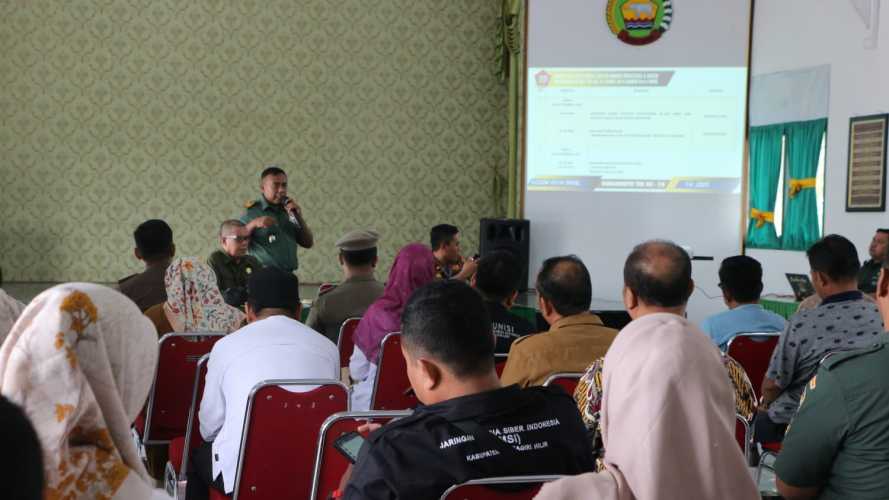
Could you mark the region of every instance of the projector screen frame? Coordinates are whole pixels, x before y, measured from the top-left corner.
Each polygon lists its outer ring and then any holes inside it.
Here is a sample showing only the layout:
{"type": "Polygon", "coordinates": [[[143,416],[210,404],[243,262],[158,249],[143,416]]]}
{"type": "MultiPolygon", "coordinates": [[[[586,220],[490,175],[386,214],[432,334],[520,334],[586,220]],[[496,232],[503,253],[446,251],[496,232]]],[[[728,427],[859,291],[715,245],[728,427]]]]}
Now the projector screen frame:
{"type": "MultiPolygon", "coordinates": [[[[738,51],[746,49],[746,56],[738,53],[738,67],[746,68],[746,99],[742,101],[744,106],[739,122],[743,128],[739,143],[741,158],[737,205],[733,202],[725,207],[737,207],[737,220],[734,216],[724,219],[726,224],[733,224],[729,221],[735,218],[736,230],[726,225],[722,234],[735,233],[738,239],[721,250],[696,252],[694,246],[688,247],[692,254],[699,253],[698,257],[708,256],[713,262],[702,262],[694,266],[695,291],[690,298],[687,307],[687,317],[696,323],[724,309],[721,291],[714,286],[718,281],[717,269],[722,259],[728,256],[747,253],[745,243],[749,212],[749,135],[753,49],[756,0],[748,0],[748,6],[739,8],[741,12],[748,11],[746,43],[742,32],[737,44],[738,51]]],[[[529,219],[528,177],[528,113],[529,69],[530,6],[531,0],[523,0],[522,24],[524,31],[522,35],[523,46],[521,80],[518,86],[522,93],[514,97],[520,101],[517,107],[520,137],[517,141],[519,160],[516,186],[521,190],[515,195],[518,202],[517,212],[520,217],[531,220],[533,226],[537,219],[529,219]]],[[[598,289],[594,286],[594,299],[611,300],[613,292],[597,293],[598,289]]],[[[684,246],[687,242],[680,235],[673,240],[684,246]]],[[[553,252],[576,253],[570,248],[563,248],[553,252]]],[[[528,286],[534,287],[533,279],[536,269],[529,269],[532,277],[528,286]]],[[[674,29],[682,29],[674,24],[668,36],[674,33],[674,29]]],[[[532,245],[532,267],[536,264],[532,245]]],[[[614,254],[611,259],[623,259],[614,254]]],[[[605,284],[605,290],[610,289],[610,285],[605,284]]],[[[537,230],[535,234],[540,235],[541,231],[537,230]]],[[[744,23],[738,27],[743,29],[744,23]]]]}
{"type": "MultiPolygon", "coordinates": [[[[749,11],[746,63],[747,75],[744,120],[740,202],[741,206],[739,225],[740,245],[739,251],[742,255],[746,253],[747,214],[749,210],[749,153],[750,91],[752,76],[751,68],[753,49],[754,19],[756,0],[749,0],[749,11]]],[[[528,81],[527,74],[528,62],[529,4],[531,0],[523,0],[522,22],[523,26],[523,37],[522,53],[523,65],[521,75],[522,92],[519,104],[516,108],[519,112],[520,132],[520,155],[519,175],[518,212],[520,218],[526,218],[525,209],[525,199],[527,188],[527,104],[528,81]]]]}

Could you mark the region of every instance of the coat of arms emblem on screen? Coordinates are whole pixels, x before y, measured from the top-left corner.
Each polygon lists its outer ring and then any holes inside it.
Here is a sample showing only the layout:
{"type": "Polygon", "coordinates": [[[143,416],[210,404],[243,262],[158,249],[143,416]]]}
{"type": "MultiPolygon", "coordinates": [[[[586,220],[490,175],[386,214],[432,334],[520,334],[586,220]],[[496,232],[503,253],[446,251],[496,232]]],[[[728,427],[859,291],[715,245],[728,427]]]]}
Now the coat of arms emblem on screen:
{"type": "Polygon", "coordinates": [[[606,9],[606,18],[610,29],[621,41],[633,45],[644,45],[652,43],[657,40],[669,29],[673,17],[672,0],[609,0],[606,9]]]}

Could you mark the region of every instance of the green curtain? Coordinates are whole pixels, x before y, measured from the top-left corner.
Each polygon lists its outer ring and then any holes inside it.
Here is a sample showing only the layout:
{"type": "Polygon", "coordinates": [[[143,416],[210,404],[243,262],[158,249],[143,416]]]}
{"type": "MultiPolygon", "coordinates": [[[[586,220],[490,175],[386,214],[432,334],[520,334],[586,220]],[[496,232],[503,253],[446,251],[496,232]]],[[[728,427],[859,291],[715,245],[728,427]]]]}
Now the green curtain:
{"type": "Polygon", "coordinates": [[[749,179],[749,199],[748,226],[746,238],[746,247],[753,248],[779,249],[781,245],[774,224],[774,212],[781,167],[781,150],[784,125],[778,124],[750,128],[749,139],[750,154],[749,179]]]}
{"type": "Polygon", "coordinates": [[[507,217],[518,217],[520,210],[520,191],[521,163],[520,159],[521,109],[520,103],[524,71],[523,48],[523,0],[502,0],[500,21],[498,27],[497,54],[497,65],[500,78],[508,82],[508,154],[506,178],[507,203],[506,212],[507,217]]]}
{"type": "Polygon", "coordinates": [[[826,118],[807,121],[787,123],[784,127],[786,138],[786,153],[785,160],[787,173],[785,179],[785,207],[783,223],[782,248],[789,250],[805,250],[820,238],[816,200],[815,181],[819,158],[827,122],[826,118]]]}

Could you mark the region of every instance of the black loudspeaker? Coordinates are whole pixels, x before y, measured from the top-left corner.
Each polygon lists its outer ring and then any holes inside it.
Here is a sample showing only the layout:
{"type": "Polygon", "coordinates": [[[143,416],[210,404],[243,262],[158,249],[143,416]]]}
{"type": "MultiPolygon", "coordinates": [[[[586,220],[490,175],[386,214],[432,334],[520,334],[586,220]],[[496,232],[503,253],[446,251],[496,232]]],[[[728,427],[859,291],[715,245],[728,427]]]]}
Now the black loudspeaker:
{"type": "Polygon", "coordinates": [[[522,268],[522,274],[519,289],[523,290],[527,288],[529,272],[529,263],[530,221],[521,219],[490,219],[486,218],[480,220],[479,254],[483,257],[493,251],[503,250],[511,252],[517,257],[522,268]]]}

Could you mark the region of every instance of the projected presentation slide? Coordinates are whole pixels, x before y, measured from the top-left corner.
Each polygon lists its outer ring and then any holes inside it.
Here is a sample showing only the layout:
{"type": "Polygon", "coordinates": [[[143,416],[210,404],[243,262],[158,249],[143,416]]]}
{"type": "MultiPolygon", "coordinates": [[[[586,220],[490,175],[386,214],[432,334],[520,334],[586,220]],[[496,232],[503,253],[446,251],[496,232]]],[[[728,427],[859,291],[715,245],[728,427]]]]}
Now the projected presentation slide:
{"type": "Polygon", "coordinates": [[[744,135],[747,68],[551,68],[529,67],[527,90],[526,178],[528,191],[586,191],[739,193],[744,135]]]}

